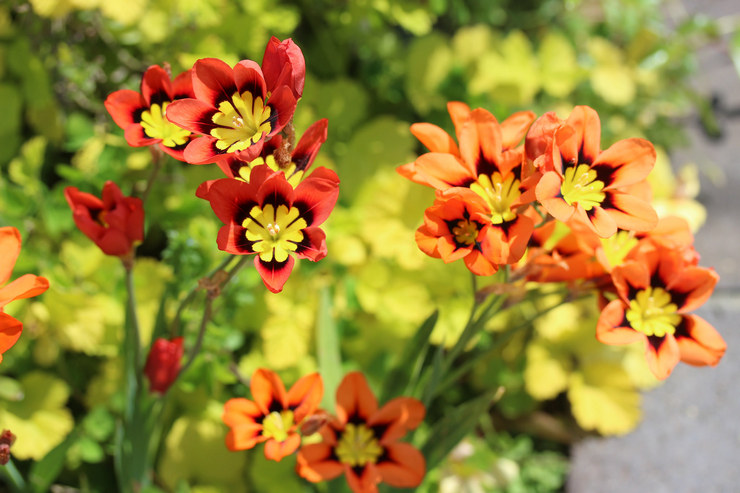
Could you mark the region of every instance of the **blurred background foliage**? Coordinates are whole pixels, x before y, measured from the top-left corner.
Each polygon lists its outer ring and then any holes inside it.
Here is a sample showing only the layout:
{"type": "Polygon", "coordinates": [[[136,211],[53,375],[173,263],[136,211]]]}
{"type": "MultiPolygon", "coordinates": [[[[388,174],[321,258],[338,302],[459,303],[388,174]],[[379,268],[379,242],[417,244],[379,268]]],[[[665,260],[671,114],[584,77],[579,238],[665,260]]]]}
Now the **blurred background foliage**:
{"type": "MultiPolygon", "coordinates": [[[[426,258],[412,239],[434,194],[399,177],[393,169],[424,151],[407,129],[410,123],[429,120],[452,132],[445,102],[457,100],[488,109],[502,120],[515,110],[554,111],[565,117],[574,104],[589,104],[601,114],[604,148],[619,138],[643,136],[661,149],[654,183],[657,208],[684,211],[695,228],[703,221],[695,166],[670,167],[669,151],[684,141],[679,122],[706,101],[688,84],[697,47],[717,39],[717,27],[703,18],[673,16],[672,3],[655,0],[493,0],[6,0],[0,7],[0,224],[19,227],[25,242],[15,273],[32,272],[48,277],[52,288],[42,297],[8,308],[26,324],[23,338],[5,357],[0,380],[0,423],[20,436],[13,450],[22,473],[89,491],[111,491],[113,434],[124,399],[120,387],[124,288],[122,270],[76,230],[62,192],[67,185],[98,194],[105,180],[116,180],[126,192],[142,190],[151,166],[150,150],[130,148],[102,105],[107,95],[118,88],[138,89],[141,75],[148,65],[168,63],[176,75],[202,57],[218,57],[232,64],[245,57],[259,61],[269,37],[293,38],[305,53],[308,76],[295,121],[299,134],[318,118],[329,118],[329,137],[316,162],[336,169],[342,182],[339,204],[326,226],[330,256],[316,265],[301,261],[280,296],[267,293],[257,275],[246,269],[220,298],[200,356],[166,406],[156,480],[163,492],[299,491],[310,488],[293,477],[291,460],[266,464],[260,453],[229,453],[223,445],[222,403],[230,397],[248,395],[243,377],[262,365],[277,370],[289,381],[317,368],[316,324],[331,318],[341,341],[343,370],[362,369],[378,385],[401,345],[436,307],[441,314],[432,339],[439,346],[453,343],[470,310],[470,281],[464,266],[426,258]],[[263,480],[280,474],[289,479],[279,483],[263,480]]],[[[640,348],[605,347],[594,340],[595,301],[562,305],[562,288],[534,302],[525,301],[501,313],[487,327],[491,333],[516,323],[528,328],[472,371],[463,386],[438,397],[429,413],[438,417],[467,397],[500,386],[507,387],[489,416],[428,478],[420,491],[559,492],[567,469],[567,444],[587,433],[619,434],[630,431],[640,419],[640,390],[656,384],[646,372],[640,348]],[[548,306],[552,310],[532,323],[533,313],[548,306]]],[[[221,176],[216,166],[192,166],[168,160],[148,202],[146,236],[134,274],[146,343],[160,313],[172,318],[178,300],[226,256],[214,244],[219,224],[207,204],[193,196],[198,183],[221,176]]],[[[186,312],[181,329],[192,346],[199,314],[186,312]]],[[[735,34],[729,47],[740,61],[740,34],[735,34]]],[[[477,345],[483,352],[489,343],[484,333],[477,345]]]]}

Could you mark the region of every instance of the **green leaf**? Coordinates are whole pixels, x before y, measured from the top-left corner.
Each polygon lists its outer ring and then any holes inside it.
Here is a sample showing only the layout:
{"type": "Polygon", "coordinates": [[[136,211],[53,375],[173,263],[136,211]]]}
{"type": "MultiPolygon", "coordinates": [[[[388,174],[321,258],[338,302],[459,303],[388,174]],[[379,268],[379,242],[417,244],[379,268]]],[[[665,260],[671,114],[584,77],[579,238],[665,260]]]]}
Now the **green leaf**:
{"type": "Polygon", "coordinates": [[[403,351],[399,356],[394,366],[389,370],[380,395],[380,402],[386,402],[392,398],[403,394],[405,389],[414,386],[419,377],[427,353],[430,345],[429,338],[436,324],[439,313],[435,310],[420,326],[412,338],[408,340],[403,351]]]}
{"type": "Polygon", "coordinates": [[[428,435],[427,442],[420,448],[426,460],[427,470],[433,470],[461,440],[476,427],[482,414],[487,412],[493,401],[498,389],[493,389],[478,397],[462,404],[447,412],[444,417],[432,425],[428,435]]]}
{"type": "Polygon", "coordinates": [[[324,395],[322,401],[322,407],[329,410],[333,406],[335,393],[343,374],[341,363],[341,357],[337,327],[331,311],[332,305],[328,286],[324,286],[320,291],[319,306],[316,325],[317,339],[318,367],[324,383],[324,395]]]}
{"type": "Polygon", "coordinates": [[[740,74],[740,29],[738,29],[731,38],[729,43],[730,53],[732,59],[739,76],[740,74]]]}
{"type": "Polygon", "coordinates": [[[452,51],[449,46],[451,42],[445,36],[437,33],[414,40],[409,48],[406,63],[406,71],[405,90],[410,101],[420,113],[425,114],[434,108],[443,108],[446,102],[444,96],[440,94],[439,87],[448,75],[452,66],[453,58],[452,51]]]}
{"type": "Polygon", "coordinates": [[[11,401],[20,401],[24,396],[22,385],[16,380],[10,377],[0,376],[0,399],[11,401]]]}
{"type": "Polygon", "coordinates": [[[29,472],[28,479],[34,493],[43,493],[49,491],[49,488],[62,470],[68,449],[76,442],[79,431],[76,429],[67,436],[65,440],[60,443],[39,461],[33,463],[29,472]]]}

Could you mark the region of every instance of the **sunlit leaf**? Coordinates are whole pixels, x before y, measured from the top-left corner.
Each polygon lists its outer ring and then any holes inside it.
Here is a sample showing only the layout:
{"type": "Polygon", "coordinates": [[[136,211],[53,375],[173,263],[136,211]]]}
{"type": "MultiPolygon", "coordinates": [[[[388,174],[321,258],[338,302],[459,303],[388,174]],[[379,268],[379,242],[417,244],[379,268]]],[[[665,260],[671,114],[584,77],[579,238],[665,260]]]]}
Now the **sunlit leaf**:
{"type": "Polygon", "coordinates": [[[571,365],[569,359],[552,353],[549,347],[535,343],[531,343],[527,346],[526,353],[527,364],[524,373],[524,379],[527,392],[538,400],[547,400],[553,398],[568,388],[571,365]]]}
{"type": "Polygon", "coordinates": [[[581,71],[578,65],[575,51],[570,41],[563,34],[549,30],[541,42],[538,52],[541,74],[541,79],[543,90],[554,97],[561,98],[571,93],[580,79],[581,71]]]}
{"type": "Polygon", "coordinates": [[[411,102],[418,111],[423,114],[427,113],[430,109],[443,107],[446,102],[443,95],[439,93],[438,87],[447,76],[450,70],[453,59],[452,52],[449,47],[449,40],[441,34],[436,33],[424,37],[415,39],[410,45],[406,61],[406,71],[405,90],[411,102]]]}

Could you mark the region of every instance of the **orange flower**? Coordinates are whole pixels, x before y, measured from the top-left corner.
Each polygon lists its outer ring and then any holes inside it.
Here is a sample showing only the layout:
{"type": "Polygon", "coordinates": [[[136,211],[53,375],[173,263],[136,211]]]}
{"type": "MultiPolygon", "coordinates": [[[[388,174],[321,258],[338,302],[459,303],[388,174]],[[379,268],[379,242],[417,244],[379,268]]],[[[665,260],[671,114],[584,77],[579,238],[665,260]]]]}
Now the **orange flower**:
{"type": "Polygon", "coordinates": [[[625,344],[641,340],[645,341],[647,362],[652,372],[660,379],[667,378],[679,360],[695,366],[717,365],[726,348],[724,340],[710,324],[698,316],[688,313],[703,304],[710,296],[719,277],[714,270],[696,266],[695,261],[689,261],[680,248],[669,248],[659,243],[653,244],[645,243],[642,247],[632,253],[628,261],[612,270],[611,276],[619,298],[612,301],[604,308],[598,321],[596,335],[601,342],[608,344],[625,344]]]}
{"type": "Polygon", "coordinates": [[[391,400],[379,409],[377,401],[364,376],[357,371],[346,375],[337,390],[337,416],[321,429],[323,442],[302,446],[297,459],[297,472],[312,483],[333,479],[344,473],[350,487],[354,493],[376,493],[378,483],[385,482],[394,487],[411,488],[418,486],[424,478],[426,466],[424,458],[418,450],[409,444],[398,442],[408,431],[417,428],[424,418],[425,410],[420,401],[412,398],[401,397],[391,400]]]}
{"type": "MultiPolygon", "coordinates": [[[[26,274],[5,285],[0,288],[0,363],[2,359],[2,355],[16,343],[22,333],[22,323],[4,312],[4,307],[13,300],[34,297],[46,291],[49,285],[47,279],[31,274],[26,274]]],[[[21,237],[19,231],[13,227],[1,227],[0,232],[0,285],[5,284],[10,278],[21,248],[21,237]]]]}
{"type": "Polygon", "coordinates": [[[546,131],[553,128],[553,114],[544,114],[545,124],[532,126],[543,131],[532,137],[538,142],[528,144],[529,160],[545,142],[547,146],[546,153],[534,161],[543,174],[535,189],[536,198],[553,217],[564,222],[574,219],[582,221],[600,236],[605,238],[614,235],[618,228],[635,231],[648,231],[657,225],[657,215],[647,201],[633,192],[632,187],[638,186],[643,193],[645,189],[644,181],[654,165],[656,154],[651,143],[643,139],[627,139],[619,141],[604,151],[600,150],[600,121],[597,113],[588,106],[576,106],[566,122],[557,127],[548,140],[546,131]]]}
{"type": "Polygon", "coordinates": [[[323,383],[319,374],[315,373],[302,377],[287,392],[280,378],[272,371],[265,369],[258,369],[252,376],[250,387],[253,399],[233,398],[225,403],[222,419],[230,429],[226,436],[226,445],[229,450],[236,451],[249,449],[260,443],[265,442],[264,455],[269,459],[277,461],[295,452],[300,444],[301,438],[297,430],[303,421],[315,413],[323,396],[323,383]]]}

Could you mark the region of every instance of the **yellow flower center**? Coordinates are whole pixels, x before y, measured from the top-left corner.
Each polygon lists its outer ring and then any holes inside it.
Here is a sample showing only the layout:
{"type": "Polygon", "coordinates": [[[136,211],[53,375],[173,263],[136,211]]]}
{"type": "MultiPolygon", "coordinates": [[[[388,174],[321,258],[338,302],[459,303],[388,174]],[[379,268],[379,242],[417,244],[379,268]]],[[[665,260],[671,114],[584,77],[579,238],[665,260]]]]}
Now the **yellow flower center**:
{"type": "Polygon", "coordinates": [[[271,107],[265,106],[261,97],[254,99],[251,92],[246,91],[242,94],[236,93],[232,96],[231,101],[224,101],[219,104],[218,111],[212,118],[212,122],[220,126],[210,131],[210,135],[217,139],[216,147],[220,150],[230,153],[246,149],[260,139],[263,134],[270,132],[271,126],[268,120],[271,114],[271,107]]]}
{"type": "Polygon", "coordinates": [[[649,336],[663,337],[667,334],[675,334],[676,326],[681,322],[681,317],[677,312],[677,306],[672,302],[670,294],[661,288],[650,287],[644,290],[639,291],[631,302],[629,308],[626,313],[626,317],[632,328],[649,336]]]}
{"type": "Polygon", "coordinates": [[[280,442],[287,440],[289,432],[294,425],[294,413],[290,410],[284,410],[280,412],[274,411],[265,417],[262,423],[263,427],[262,435],[269,438],[272,438],[280,442]]]}
{"type": "Polygon", "coordinates": [[[477,181],[470,185],[470,189],[479,195],[485,200],[491,211],[491,223],[498,224],[516,219],[516,213],[510,209],[512,205],[521,195],[519,188],[520,182],[512,172],[504,179],[499,172],[494,172],[491,176],[485,175],[480,175],[477,181]]]}
{"type": "Polygon", "coordinates": [[[249,182],[252,169],[256,166],[265,164],[271,169],[275,171],[284,171],[286,177],[290,185],[294,188],[299,184],[303,175],[303,171],[296,172],[296,164],[291,162],[287,168],[280,168],[274,156],[271,154],[266,157],[260,156],[248,163],[244,163],[238,171],[237,179],[240,179],[246,182],[249,182]]]}
{"type": "Polygon", "coordinates": [[[565,171],[563,182],[561,186],[561,194],[568,205],[579,204],[587,211],[600,204],[604,200],[605,194],[601,191],[606,184],[596,179],[598,174],[586,164],[579,164],[578,166],[568,167],[565,171]]]}
{"type": "Polygon", "coordinates": [[[355,425],[350,423],[346,427],[334,451],[336,455],[341,463],[347,464],[351,467],[360,467],[364,466],[368,463],[375,463],[383,451],[372,431],[366,425],[362,424],[355,425]]]}
{"type": "Polygon", "coordinates": [[[154,104],[147,110],[142,113],[140,123],[148,137],[162,140],[162,144],[168,147],[173,147],[185,144],[190,135],[190,131],[183,129],[167,120],[166,115],[166,109],[170,102],[164,102],[160,108],[160,104],[154,104]]]}
{"type": "Polygon", "coordinates": [[[452,233],[455,237],[455,241],[459,244],[468,246],[474,243],[478,234],[478,226],[475,222],[468,219],[462,219],[458,221],[457,225],[452,228],[452,233]]]}
{"type": "Polygon", "coordinates": [[[639,241],[634,235],[627,231],[620,231],[608,238],[601,238],[602,247],[604,251],[606,259],[610,267],[614,267],[621,264],[626,256],[639,242],[639,241]]]}
{"type": "Polygon", "coordinates": [[[255,205],[241,225],[246,229],[246,238],[253,243],[252,250],[259,254],[261,260],[267,262],[274,260],[278,262],[283,262],[288,259],[289,252],[296,251],[298,244],[304,239],[303,229],[307,227],[306,221],[301,217],[298,209],[294,207],[289,208],[285,205],[279,205],[276,210],[272,204],[267,204],[262,208],[255,205]]]}

